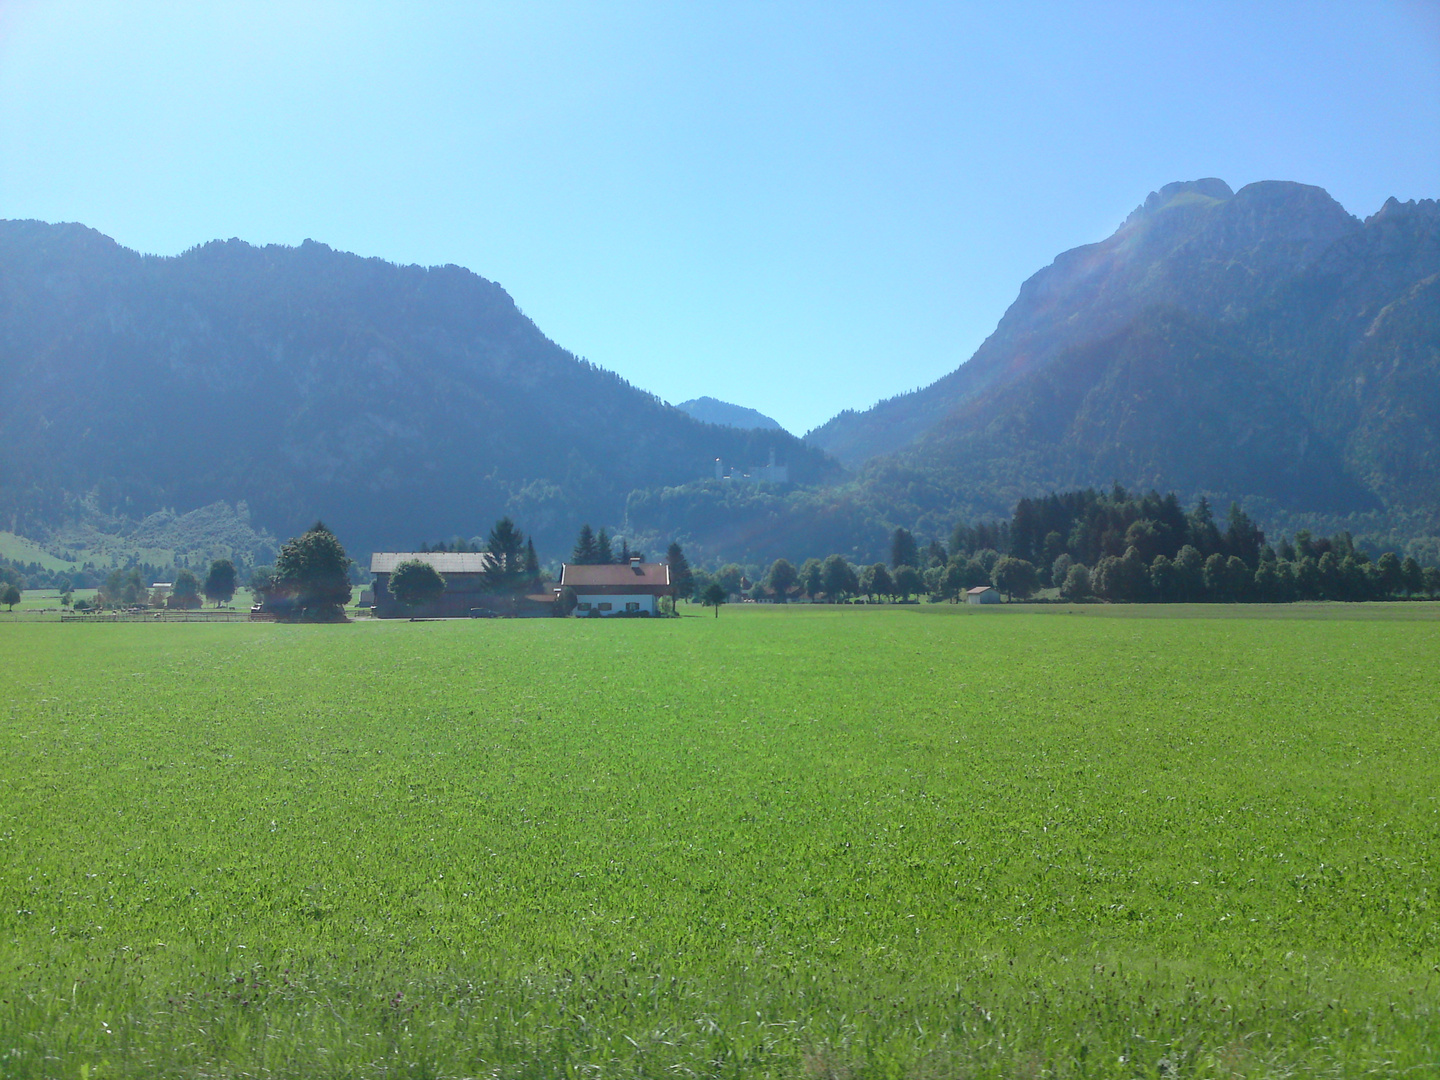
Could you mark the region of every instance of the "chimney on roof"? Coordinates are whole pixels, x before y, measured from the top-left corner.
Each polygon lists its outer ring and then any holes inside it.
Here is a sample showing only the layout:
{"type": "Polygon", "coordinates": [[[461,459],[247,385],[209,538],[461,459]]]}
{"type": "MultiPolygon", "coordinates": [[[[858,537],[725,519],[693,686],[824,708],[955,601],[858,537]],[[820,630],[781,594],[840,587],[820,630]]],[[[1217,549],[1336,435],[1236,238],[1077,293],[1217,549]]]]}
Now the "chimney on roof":
{"type": "Polygon", "coordinates": [[[637,554],[635,555],[631,555],[629,561],[630,568],[636,573],[641,573],[641,556],[637,554]]]}

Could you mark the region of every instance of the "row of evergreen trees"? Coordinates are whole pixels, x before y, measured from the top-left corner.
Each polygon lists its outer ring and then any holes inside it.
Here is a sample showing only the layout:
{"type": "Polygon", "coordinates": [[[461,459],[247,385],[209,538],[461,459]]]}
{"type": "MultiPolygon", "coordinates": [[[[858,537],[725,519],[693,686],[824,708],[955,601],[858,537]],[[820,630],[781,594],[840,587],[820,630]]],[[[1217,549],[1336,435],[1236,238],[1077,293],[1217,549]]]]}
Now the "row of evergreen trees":
{"type": "Polygon", "coordinates": [[[596,534],[587,522],[580,530],[569,561],[573,565],[601,565],[614,563],[628,564],[633,555],[644,558],[643,552],[632,552],[626,539],[622,538],[620,550],[616,551],[612,539],[603,527],[596,534]]]}

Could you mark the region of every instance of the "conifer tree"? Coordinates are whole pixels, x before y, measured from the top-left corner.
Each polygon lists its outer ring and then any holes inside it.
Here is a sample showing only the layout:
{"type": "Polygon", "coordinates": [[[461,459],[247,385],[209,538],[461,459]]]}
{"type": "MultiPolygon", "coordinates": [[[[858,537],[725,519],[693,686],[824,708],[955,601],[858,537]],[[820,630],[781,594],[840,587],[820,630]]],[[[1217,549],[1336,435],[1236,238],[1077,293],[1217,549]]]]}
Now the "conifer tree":
{"type": "Polygon", "coordinates": [[[669,567],[670,582],[676,598],[690,598],[694,593],[694,578],[680,544],[672,541],[667,550],[666,561],[669,567]]]}
{"type": "Polygon", "coordinates": [[[603,526],[596,537],[596,556],[595,563],[604,564],[615,562],[610,538],[603,526]]]}
{"type": "Polygon", "coordinates": [[[525,539],[523,533],[515,527],[514,522],[507,516],[496,522],[489,535],[487,549],[493,560],[486,574],[495,588],[511,588],[525,576],[525,539]]]}
{"type": "Polygon", "coordinates": [[[585,522],[582,526],[572,553],[571,563],[577,565],[593,565],[600,561],[597,540],[589,524],[585,522]]]}
{"type": "Polygon", "coordinates": [[[898,569],[901,566],[916,566],[919,562],[918,547],[912,533],[902,527],[894,530],[891,545],[891,567],[898,569]]]}

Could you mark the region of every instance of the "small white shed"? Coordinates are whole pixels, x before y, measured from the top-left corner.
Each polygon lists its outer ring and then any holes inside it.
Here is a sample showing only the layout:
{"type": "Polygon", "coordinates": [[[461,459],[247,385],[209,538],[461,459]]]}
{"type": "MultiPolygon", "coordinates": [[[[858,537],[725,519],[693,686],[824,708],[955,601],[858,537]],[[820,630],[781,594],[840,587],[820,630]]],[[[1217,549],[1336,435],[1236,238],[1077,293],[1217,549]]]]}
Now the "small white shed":
{"type": "Polygon", "coordinates": [[[969,604],[997,604],[1001,602],[1001,596],[998,590],[991,586],[981,586],[968,590],[965,601],[969,604]]]}

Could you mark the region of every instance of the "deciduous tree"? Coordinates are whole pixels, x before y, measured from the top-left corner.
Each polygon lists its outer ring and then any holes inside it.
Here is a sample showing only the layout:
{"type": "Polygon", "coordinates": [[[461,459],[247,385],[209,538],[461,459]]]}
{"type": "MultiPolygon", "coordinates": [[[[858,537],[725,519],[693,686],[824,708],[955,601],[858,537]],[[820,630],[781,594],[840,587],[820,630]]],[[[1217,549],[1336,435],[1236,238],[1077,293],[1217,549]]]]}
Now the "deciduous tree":
{"type": "Polygon", "coordinates": [[[744,567],[734,563],[723,565],[715,576],[715,583],[724,588],[728,595],[737,595],[743,592],[745,579],[744,567]]]}
{"type": "Polygon", "coordinates": [[[204,594],[207,600],[214,602],[218,606],[228,602],[234,597],[237,583],[237,574],[235,566],[227,557],[212,561],[204,585],[204,594]]]}
{"type": "Polygon", "coordinates": [[[202,586],[197,576],[190,569],[182,569],[176,574],[169,597],[165,601],[165,607],[180,610],[193,610],[202,607],[202,586]]]}
{"type": "Polygon", "coordinates": [[[783,558],[779,558],[771,566],[766,577],[766,589],[780,601],[784,602],[795,585],[798,577],[798,572],[792,563],[783,558]]]}
{"type": "Polygon", "coordinates": [[[868,597],[880,596],[888,598],[894,596],[896,592],[896,586],[885,563],[878,562],[864,569],[859,574],[859,591],[868,597]]]}
{"type": "Polygon", "coordinates": [[[1407,557],[1403,562],[1401,571],[1402,587],[1408,596],[1419,596],[1424,590],[1424,576],[1423,569],[1415,558],[1407,557]]]}
{"type": "Polygon", "coordinates": [[[430,562],[415,559],[402,562],[396,566],[389,579],[389,590],[400,604],[413,609],[439,600],[445,591],[446,585],[444,577],[430,562]]]}
{"type": "Polygon", "coordinates": [[[701,597],[703,605],[715,608],[715,617],[718,617],[718,608],[728,600],[729,592],[718,582],[713,582],[705,588],[701,597]]]}
{"type": "Polygon", "coordinates": [[[823,576],[821,560],[812,557],[806,560],[802,565],[799,572],[799,582],[802,593],[812,601],[818,598],[823,592],[823,576]]]}
{"type": "Polygon", "coordinates": [[[271,602],[278,612],[289,617],[311,621],[335,621],[343,619],[343,609],[353,593],[348,576],[349,560],[338,540],[322,522],[317,522],[309,531],[286,542],[277,556],[274,583],[271,590],[271,602]]]}
{"type": "Polygon", "coordinates": [[[1392,552],[1386,552],[1380,556],[1375,565],[1376,584],[1383,595],[1388,596],[1398,594],[1404,589],[1405,577],[1402,564],[1397,556],[1392,552]]]}
{"type": "Polygon", "coordinates": [[[856,573],[844,557],[834,553],[825,559],[821,569],[822,589],[828,600],[833,603],[841,602],[858,592],[858,581],[856,573]]]}
{"type": "Polygon", "coordinates": [[[1018,559],[1011,556],[1004,556],[997,560],[992,571],[992,578],[995,587],[1012,598],[1024,600],[1034,593],[1038,587],[1038,574],[1034,565],[1027,560],[1018,559]]]}
{"type": "Polygon", "coordinates": [[[1088,568],[1078,563],[1073,565],[1068,569],[1065,580],[1060,587],[1061,596],[1065,599],[1072,602],[1084,600],[1091,595],[1091,576],[1088,568]]]}
{"type": "Polygon", "coordinates": [[[907,600],[913,596],[918,597],[924,587],[924,583],[918,571],[911,565],[903,564],[895,570],[892,587],[893,594],[907,600]]]}
{"type": "Polygon", "coordinates": [[[945,599],[953,602],[958,599],[959,595],[967,589],[966,581],[965,564],[958,560],[952,560],[946,566],[941,577],[940,586],[940,595],[945,599]]]}

